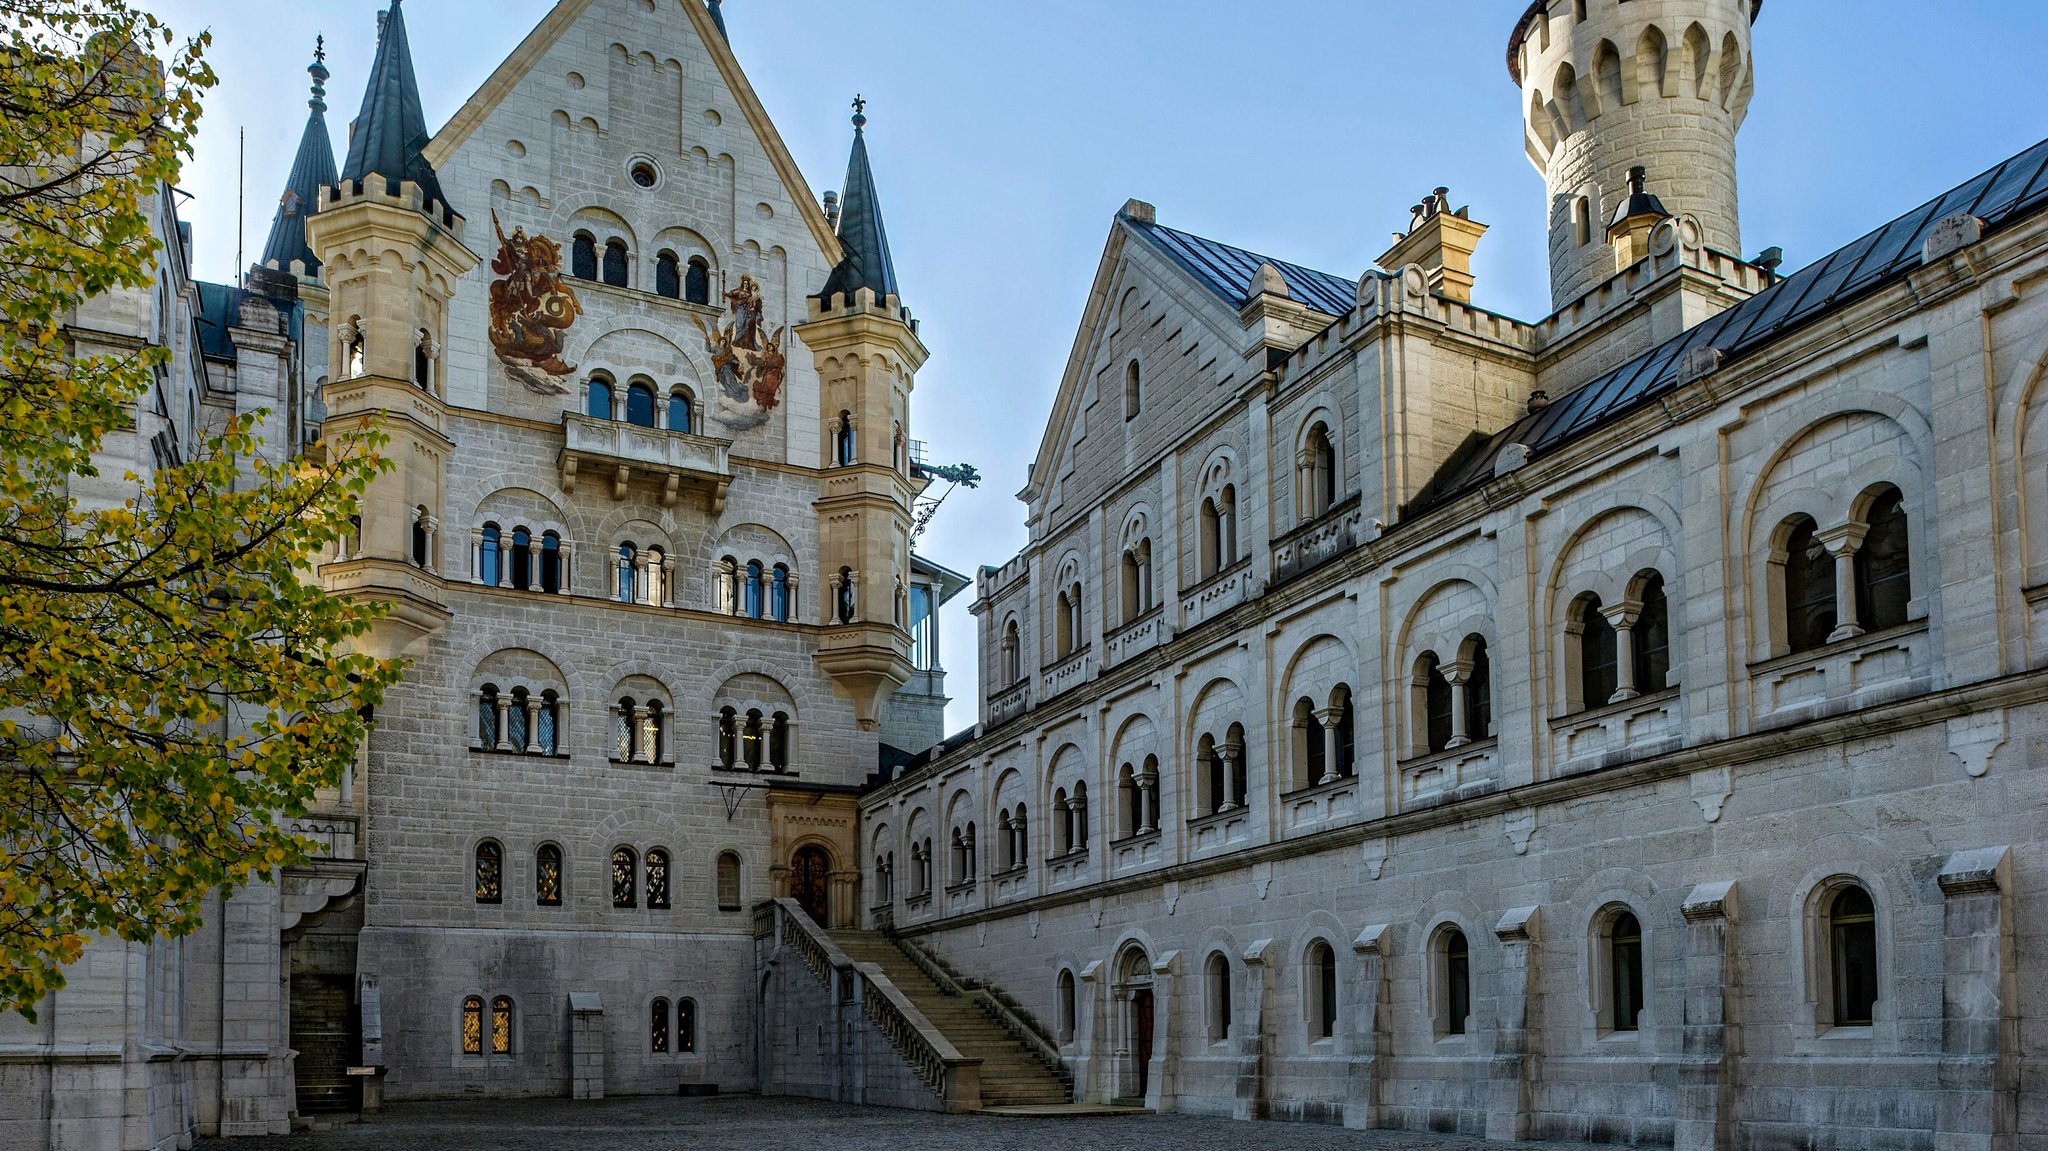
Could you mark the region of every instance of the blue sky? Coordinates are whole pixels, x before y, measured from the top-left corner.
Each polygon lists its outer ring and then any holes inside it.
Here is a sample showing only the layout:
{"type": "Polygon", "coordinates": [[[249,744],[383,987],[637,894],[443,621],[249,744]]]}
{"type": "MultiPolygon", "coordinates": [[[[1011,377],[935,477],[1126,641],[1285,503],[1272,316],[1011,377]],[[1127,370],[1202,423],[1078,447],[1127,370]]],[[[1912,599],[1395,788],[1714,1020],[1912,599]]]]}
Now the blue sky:
{"type": "MultiPolygon", "coordinates": [[[[1527,0],[1288,0],[1039,0],[1028,4],[965,0],[725,0],[734,47],[815,192],[836,187],[844,170],[851,96],[869,97],[870,143],[902,288],[934,353],[915,394],[915,432],[939,459],[974,462],[988,483],[951,498],[919,550],[963,572],[1008,558],[1024,543],[1019,490],[1073,341],[1080,311],[1114,212],[1132,196],[1157,204],[1161,222],[1350,277],[1363,272],[1426,190],[1443,183],[1491,229],[1476,258],[1476,303],[1528,320],[1547,312],[1543,184],[1522,153],[1517,94],[1504,68],[1506,38],[1527,0]]],[[[1756,96],[1738,146],[1745,252],[1780,245],[1792,271],[2048,134],[2048,105],[2030,85],[2048,38],[2048,4],[2023,0],[1769,0],[1755,31],[1756,96]]],[[[374,48],[375,1],[144,0],[181,32],[211,27],[222,84],[210,98],[196,161],[185,178],[202,277],[228,280],[235,272],[237,129],[247,130],[246,248],[259,251],[304,118],[305,72],[316,32],[328,36],[330,130],[341,145],[374,48]]],[[[430,126],[443,123],[551,6],[550,0],[415,0],[405,8],[430,126]]],[[[943,620],[954,729],[974,719],[971,591],[954,601],[943,620]]]]}

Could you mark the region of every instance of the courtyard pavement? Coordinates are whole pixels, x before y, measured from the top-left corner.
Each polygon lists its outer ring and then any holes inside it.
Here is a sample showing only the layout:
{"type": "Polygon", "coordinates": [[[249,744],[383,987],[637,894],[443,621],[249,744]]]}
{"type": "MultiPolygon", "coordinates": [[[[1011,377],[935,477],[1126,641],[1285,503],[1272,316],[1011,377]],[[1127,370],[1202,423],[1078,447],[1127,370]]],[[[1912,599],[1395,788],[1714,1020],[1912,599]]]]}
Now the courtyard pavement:
{"type": "MultiPolygon", "coordinates": [[[[1291,1123],[1247,1123],[1182,1115],[1060,1118],[955,1117],[782,1098],[736,1095],[697,1099],[654,1097],[577,1103],[565,1100],[471,1101],[398,1105],[365,1121],[327,1130],[276,1137],[200,1141],[200,1151],[745,1151],[1117,1151],[1309,1151],[1336,1147],[1364,1151],[1475,1151],[1489,1145],[1478,1139],[1404,1132],[1364,1131],[1291,1123]]],[[[1524,1144],[1547,1151],[1589,1151],[1587,1144],[1524,1144]]]]}

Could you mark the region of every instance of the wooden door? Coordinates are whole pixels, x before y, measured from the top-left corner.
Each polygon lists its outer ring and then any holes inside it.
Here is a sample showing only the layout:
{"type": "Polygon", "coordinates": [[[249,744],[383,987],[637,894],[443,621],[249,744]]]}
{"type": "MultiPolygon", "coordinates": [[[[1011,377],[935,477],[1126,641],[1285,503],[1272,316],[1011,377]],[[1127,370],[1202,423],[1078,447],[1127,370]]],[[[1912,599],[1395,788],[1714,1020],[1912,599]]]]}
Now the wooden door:
{"type": "Polygon", "coordinates": [[[793,859],[791,885],[791,894],[811,919],[821,927],[829,927],[829,860],[823,849],[815,846],[808,846],[799,850],[793,859]]]}
{"type": "Polygon", "coordinates": [[[1150,988],[1139,988],[1132,995],[1133,1035],[1132,1053],[1135,1064],[1138,1097],[1142,1099],[1149,1094],[1149,1064],[1152,1057],[1155,1021],[1154,994],[1150,988]]]}

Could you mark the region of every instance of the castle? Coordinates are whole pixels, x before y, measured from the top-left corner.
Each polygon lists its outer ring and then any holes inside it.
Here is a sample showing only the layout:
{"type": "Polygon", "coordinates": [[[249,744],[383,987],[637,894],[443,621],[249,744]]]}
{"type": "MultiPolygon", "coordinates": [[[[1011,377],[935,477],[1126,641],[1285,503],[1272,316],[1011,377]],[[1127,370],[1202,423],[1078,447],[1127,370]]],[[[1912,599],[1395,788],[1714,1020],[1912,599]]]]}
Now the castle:
{"type": "Polygon", "coordinates": [[[2041,1012],[2041,777],[2031,775],[2048,699],[2047,413],[2048,142],[2016,156],[1791,275],[1742,252],[1734,148],[1752,94],[1756,0],[1537,0],[1512,28],[1507,63],[1548,200],[1552,314],[1524,322],[1479,307],[1471,259],[1487,228],[1438,187],[1364,276],[1332,275],[1175,229],[1137,200],[1117,212],[1027,486],[1028,547],[974,577],[980,722],[943,739],[935,609],[968,581],[913,553],[915,504],[929,479],[910,436],[912,386],[926,354],[895,278],[862,125],[838,194],[807,190],[727,44],[717,0],[564,0],[431,138],[394,0],[341,166],[333,165],[320,90],[261,267],[240,290],[191,282],[166,197],[164,292],[107,301],[97,325],[175,346],[193,404],[140,422],[175,443],[219,410],[278,409],[277,450],[324,449],[374,415],[399,465],[365,495],[360,535],[314,565],[331,591],[388,605],[370,648],[413,661],[353,771],[304,824],[327,856],[223,902],[191,939],[95,946],[36,1026],[0,1022],[0,1139],[19,1146],[151,1147],[413,1098],[758,1090],[951,1110],[1061,1098],[1262,1119],[1685,1147],[2011,1148],[2048,1135],[2040,1047],[2022,1021],[2041,1012]]]}

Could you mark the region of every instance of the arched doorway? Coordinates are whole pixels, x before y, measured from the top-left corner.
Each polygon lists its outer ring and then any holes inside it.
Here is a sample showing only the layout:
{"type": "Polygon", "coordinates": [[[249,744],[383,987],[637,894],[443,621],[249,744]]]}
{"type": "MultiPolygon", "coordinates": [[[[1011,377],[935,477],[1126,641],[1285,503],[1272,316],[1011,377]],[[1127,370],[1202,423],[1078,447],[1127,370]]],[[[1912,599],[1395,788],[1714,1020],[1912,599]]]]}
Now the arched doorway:
{"type": "Polygon", "coordinates": [[[1148,1097],[1150,1082],[1150,1063],[1154,1052],[1156,1007],[1151,960],[1144,950],[1134,945],[1125,952],[1118,965],[1117,998],[1125,1005],[1121,1022],[1122,1039],[1115,1094],[1116,1098],[1142,1101],[1148,1097]]]}
{"type": "Polygon", "coordinates": [[[829,927],[829,887],[830,857],[822,847],[811,845],[800,848],[793,857],[790,883],[791,897],[795,899],[811,919],[821,927],[829,927]]]}

